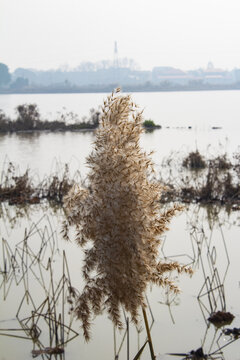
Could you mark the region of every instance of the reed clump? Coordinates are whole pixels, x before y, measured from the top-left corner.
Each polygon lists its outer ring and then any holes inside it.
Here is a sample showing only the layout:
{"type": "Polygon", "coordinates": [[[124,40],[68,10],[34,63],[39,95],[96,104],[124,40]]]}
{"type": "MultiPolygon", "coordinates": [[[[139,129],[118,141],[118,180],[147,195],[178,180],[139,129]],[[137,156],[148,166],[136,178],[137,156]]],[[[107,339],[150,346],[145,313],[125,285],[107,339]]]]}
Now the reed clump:
{"type": "Polygon", "coordinates": [[[204,158],[197,149],[196,151],[190,152],[186,158],[183,161],[182,165],[187,168],[191,170],[198,170],[206,168],[206,162],[204,158]]]}
{"type": "Polygon", "coordinates": [[[43,197],[51,201],[62,204],[63,200],[63,197],[69,192],[72,187],[74,182],[71,178],[69,174],[69,168],[68,164],[65,164],[63,173],[61,174],[56,174],[46,181],[48,183],[44,186],[42,186],[43,190],[43,197]]]}
{"type": "Polygon", "coordinates": [[[11,205],[23,205],[40,203],[40,201],[46,199],[53,204],[62,204],[63,198],[69,191],[76,182],[69,174],[69,166],[65,163],[64,170],[51,175],[40,182],[36,183],[33,175],[28,168],[22,175],[13,163],[9,162],[2,171],[0,175],[1,180],[0,183],[0,203],[6,201],[11,205]]]}
{"type": "Polygon", "coordinates": [[[227,205],[231,205],[234,209],[239,207],[240,197],[240,189],[239,185],[240,175],[240,159],[239,152],[235,153],[231,160],[226,153],[212,157],[206,158],[198,151],[188,153],[183,159],[183,161],[179,161],[177,157],[173,155],[165,160],[166,161],[162,164],[161,181],[162,184],[167,183],[168,187],[168,191],[164,191],[161,202],[179,201],[189,203],[197,203],[227,205]]]}
{"type": "Polygon", "coordinates": [[[1,174],[0,195],[0,201],[9,201],[9,204],[13,205],[16,204],[23,204],[27,202],[33,203],[37,195],[36,195],[34,187],[32,183],[32,179],[29,175],[29,170],[26,170],[23,175],[18,175],[14,165],[10,162],[8,165],[6,172],[1,174]]]}
{"type": "Polygon", "coordinates": [[[141,150],[139,144],[140,135],[143,131],[142,120],[142,112],[138,112],[129,95],[120,97],[118,88],[104,103],[100,125],[97,132],[93,151],[86,161],[90,169],[88,176],[89,188],[73,187],[65,199],[65,209],[67,218],[63,229],[64,237],[68,239],[69,226],[74,225],[76,232],[75,240],[78,245],[83,246],[89,243],[85,250],[83,273],[86,283],[82,293],[76,299],[74,310],[76,315],[82,322],[85,339],[89,341],[91,317],[106,308],[113,323],[120,328],[122,327],[120,312],[122,307],[130,314],[133,321],[137,324],[139,308],[146,306],[144,294],[149,284],[156,284],[162,286],[168,286],[173,292],[178,292],[178,288],[169,278],[167,274],[172,271],[191,273],[191,269],[176,262],[168,263],[160,261],[158,251],[161,236],[168,228],[169,221],[182,207],[177,205],[166,211],[161,211],[159,202],[163,188],[158,182],[154,181],[152,175],[154,171],[150,155],[141,150]]]}

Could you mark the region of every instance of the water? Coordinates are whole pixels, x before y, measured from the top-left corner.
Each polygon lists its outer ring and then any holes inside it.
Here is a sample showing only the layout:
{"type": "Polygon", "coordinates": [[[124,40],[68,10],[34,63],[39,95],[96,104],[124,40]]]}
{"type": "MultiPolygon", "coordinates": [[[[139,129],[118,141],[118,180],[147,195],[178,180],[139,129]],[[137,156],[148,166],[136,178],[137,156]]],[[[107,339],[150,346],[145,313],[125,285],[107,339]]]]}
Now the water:
{"type": "MultiPolygon", "coordinates": [[[[239,231],[240,221],[238,212],[227,213],[224,209],[206,208],[192,205],[173,221],[169,231],[163,239],[160,256],[186,263],[193,263],[194,273],[192,278],[183,275],[176,280],[182,292],[176,297],[155,286],[147,292],[154,319],[152,334],[155,351],[159,360],[175,359],[165,354],[173,352],[184,353],[202,347],[207,354],[217,349],[217,339],[220,347],[228,342],[221,334],[221,329],[217,330],[206,320],[212,311],[225,309],[235,315],[234,322],[227,327],[240,327],[239,289],[239,231]],[[212,285],[207,287],[207,278],[212,285]]],[[[23,360],[32,359],[31,350],[38,347],[23,330],[21,323],[15,317],[23,299],[19,318],[24,322],[32,313],[34,306],[38,308],[47,296],[52,297],[51,287],[56,288],[63,273],[63,249],[67,258],[72,285],[80,289],[84,286],[81,281],[82,251],[73,244],[64,243],[60,233],[63,216],[61,209],[53,209],[46,205],[37,205],[30,208],[17,208],[3,204],[0,208],[0,238],[1,242],[0,269],[0,334],[16,335],[16,330],[18,335],[24,336],[28,339],[5,336],[0,336],[0,360],[8,360],[16,358],[23,360]],[[18,265],[13,272],[11,250],[15,255],[18,265]],[[41,261],[37,261],[37,255],[42,246],[41,261]],[[2,273],[5,265],[8,269],[7,276],[2,273]],[[29,232],[28,240],[24,246],[23,240],[29,232]],[[51,282],[50,267],[54,274],[51,282]],[[29,293],[29,299],[25,297],[26,289],[29,293]],[[51,266],[47,266],[49,257],[51,266]],[[30,301],[31,294],[34,305],[30,301]]],[[[157,172],[163,158],[174,152],[179,156],[197,148],[208,156],[226,152],[229,156],[239,147],[239,122],[240,116],[239,91],[221,91],[217,92],[135,93],[132,98],[144,109],[145,118],[150,118],[164,127],[160,130],[143,134],[141,144],[146,151],[155,150],[154,158],[157,172]],[[212,127],[221,127],[214,131],[212,127]]],[[[41,177],[53,170],[61,171],[59,163],[71,162],[72,171],[79,169],[84,178],[87,172],[85,161],[95,137],[93,132],[67,133],[26,133],[6,135],[0,135],[0,164],[2,169],[6,157],[20,166],[22,171],[28,167],[41,177]]],[[[37,103],[43,116],[54,119],[59,111],[76,111],[80,117],[88,115],[89,109],[100,105],[107,94],[43,94],[41,95],[0,95],[0,108],[13,117],[16,105],[26,103],[37,103]]],[[[96,358],[100,360],[113,359],[120,346],[124,333],[116,332],[116,343],[114,347],[114,335],[113,326],[104,313],[95,319],[92,329],[92,341],[88,344],[84,343],[79,323],[75,321],[70,325],[71,329],[80,333],[77,338],[69,342],[65,349],[65,360],[71,360],[79,357],[83,360],[91,360],[96,358]]],[[[138,335],[134,326],[130,324],[130,359],[133,359],[140,346],[144,343],[146,334],[142,323],[143,331],[138,335]]],[[[46,321],[40,315],[38,324],[42,331],[39,339],[44,347],[49,346],[49,329],[46,321]]],[[[237,341],[224,348],[225,359],[239,360],[239,342],[237,341]]],[[[67,284],[60,294],[57,306],[57,313],[62,313],[62,295],[66,298],[67,284]]],[[[119,355],[120,360],[127,359],[127,342],[126,337],[119,355]]],[[[67,304],[64,305],[65,324],[70,324],[67,304]]],[[[146,346],[141,359],[146,360],[150,358],[149,351],[146,346]]],[[[43,314],[46,309],[39,308],[39,313],[43,314]]],[[[152,315],[148,311],[149,321],[152,315]]],[[[58,354],[57,359],[64,359],[58,354]]],[[[50,358],[43,354],[44,359],[50,358]]]]}
{"type": "MultiPolygon", "coordinates": [[[[219,337],[219,347],[230,341],[221,336],[221,329],[217,330],[207,320],[211,312],[225,309],[235,315],[234,322],[227,327],[240,327],[239,290],[239,262],[238,257],[240,246],[238,237],[240,222],[239,214],[233,212],[230,217],[225,211],[214,208],[202,208],[192,205],[173,220],[169,232],[164,236],[160,250],[160,256],[186,264],[192,264],[195,273],[192,278],[182,275],[175,279],[182,292],[176,296],[160,288],[154,286],[147,294],[154,320],[151,332],[157,359],[168,360],[172,358],[165,354],[172,352],[188,352],[202,346],[206,354],[217,350],[216,341],[219,337]]],[[[0,227],[1,233],[1,247],[4,251],[6,262],[7,275],[0,274],[0,334],[25,336],[26,340],[5,336],[0,336],[1,359],[13,359],[17,355],[19,360],[30,359],[32,348],[39,349],[36,342],[35,347],[28,333],[24,332],[21,324],[26,324],[26,319],[36,312],[35,320],[42,331],[38,340],[43,347],[49,347],[49,329],[46,323],[47,307],[41,307],[47,297],[51,299],[53,286],[55,294],[59,294],[56,303],[57,314],[62,314],[62,296],[67,297],[67,282],[63,290],[56,291],[63,274],[63,249],[65,252],[72,286],[82,290],[83,284],[81,280],[82,252],[74,243],[67,243],[63,241],[60,233],[63,216],[62,211],[38,205],[30,207],[22,217],[17,216],[16,208],[5,205],[1,209],[0,227]],[[10,248],[15,255],[14,272],[8,254],[10,248]],[[37,261],[37,255],[42,247],[40,261],[37,261]],[[3,245],[3,239],[8,239],[8,247],[3,245]],[[23,297],[27,290],[30,298],[23,297]],[[19,311],[19,322],[15,317],[19,311]],[[53,274],[53,282],[51,282],[51,270],[53,274]]],[[[93,320],[92,329],[92,339],[89,344],[84,342],[78,320],[71,323],[68,313],[69,305],[65,303],[64,314],[64,323],[81,335],[69,342],[65,349],[65,359],[71,359],[80,355],[82,360],[90,360],[97,356],[99,360],[114,359],[114,350],[118,351],[125,332],[115,332],[116,343],[114,347],[114,329],[106,314],[100,315],[93,320]]],[[[146,335],[142,321],[142,331],[138,334],[133,324],[130,324],[130,360],[136,355],[139,347],[144,343],[146,335]]],[[[227,359],[238,360],[239,341],[227,346],[224,352],[227,359]]],[[[122,360],[127,358],[127,343],[126,337],[118,358],[122,360]]],[[[142,360],[150,359],[147,347],[142,356],[142,360]]],[[[0,259],[0,268],[3,269],[3,253],[0,259]]],[[[68,279],[68,273],[65,266],[65,275],[68,279]]],[[[148,310],[148,316],[151,324],[151,315],[148,310]]],[[[28,320],[27,325],[31,326],[32,322],[28,320]]],[[[65,332],[65,341],[69,338],[65,332]]]]}
{"type": "MultiPolygon", "coordinates": [[[[160,125],[174,127],[191,126],[197,129],[208,129],[213,126],[222,127],[226,130],[233,129],[237,129],[239,125],[240,109],[239,101],[240,93],[239,89],[232,91],[216,91],[176,92],[132,93],[133,99],[144,111],[145,118],[150,118],[160,125]]],[[[103,104],[103,100],[110,94],[95,93],[97,94],[24,94],[0,95],[0,107],[8,116],[15,117],[15,107],[20,104],[33,103],[37,104],[44,118],[56,118],[58,113],[62,111],[72,111],[81,117],[88,115],[90,108],[97,108],[103,104]]]]}
{"type": "MultiPolygon", "coordinates": [[[[160,124],[164,128],[143,135],[141,141],[143,148],[147,151],[155,150],[154,161],[158,167],[163,158],[173,152],[182,152],[186,153],[197,148],[205,154],[212,155],[219,153],[226,153],[231,154],[237,150],[239,145],[240,113],[239,91],[215,91],[207,92],[133,93],[132,98],[144,111],[144,117],[153,119],[156,124],[160,124]],[[220,127],[216,131],[211,127],[220,127]]],[[[94,139],[94,133],[68,133],[39,133],[31,134],[27,133],[7,135],[0,135],[0,164],[3,165],[6,154],[11,161],[21,164],[22,169],[29,167],[37,171],[42,176],[52,170],[54,158],[62,163],[71,162],[74,169],[79,168],[83,175],[86,173],[85,162],[86,156],[91,152],[91,145],[94,139]]],[[[32,94],[30,95],[0,95],[0,108],[9,115],[14,117],[14,110],[17,105],[25,103],[37,103],[43,118],[56,118],[58,112],[72,111],[78,114],[80,118],[88,114],[91,107],[96,108],[102,104],[106,94],[32,94]]]]}

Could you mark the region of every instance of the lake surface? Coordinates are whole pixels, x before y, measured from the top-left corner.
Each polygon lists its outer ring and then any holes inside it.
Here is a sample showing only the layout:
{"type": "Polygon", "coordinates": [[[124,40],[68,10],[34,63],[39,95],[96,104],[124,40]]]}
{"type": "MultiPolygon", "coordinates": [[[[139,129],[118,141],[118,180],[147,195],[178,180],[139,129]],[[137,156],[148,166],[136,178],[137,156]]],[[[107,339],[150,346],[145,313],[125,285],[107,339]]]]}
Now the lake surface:
{"type": "MultiPolygon", "coordinates": [[[[195,129],[208,129],[214,126],[219,126],[228,129],[239,127],[240,113],[240,90],[234,90],[232,91],[206,91],[184,92],[154,92],[132,93],[132,97],[135,103],[142,109],[144,109],[144,117],[148,119],[150,118],[160,125],[174,127],[191,126],[195,129]]],[[[37,104],[43,117],[55,119],[59,112],[71,111],[78,114],[80,118],[89,114],[90,108],[97,108],[103,104],[103,100],[110,94],[95,93],[91,94],[22,94],[0,95],[0,108],[7,113],[10,117],[15,117],[15,109],[19,104],[32,103],[37,104]]]]}
{"type": "MultiPolygon", "coordinates": [[[[201,91],[203,92],[133,93],[132,98],[144,111],[144,119],[153,119],[156,124],[162,125],[162,129],[142,135],[141,144],[146,151],[155,150],[154,160],[157,165],[161,163],[162,159],[172,152],[181,152],[186,153],[197,148],[209,156],[219,153],[226,153],[231,154],[237,151],[239,144],[240,122],[240,91],[201,91]]],[[[41,176],[47,173],[54,167],[54,160],[71,163],[74,169],[80,169],[84,176],[86,172],[85,159],[91,150],[91,145],[94,139],[94,133],[72,133],[26,133],[7,135],[0,135],[0,164],[2,165],[6,156],[10,160],[19,164],[23,170],[28,167],[38,171],[41,176]]],[[[90,108],[99,108],[108,94],[30,94],[22,95],[0,95],[0,107],[5,113],[14,118],[14,110],[17,105],[27,103],[37,103],[43,118],[54,119],[58,117],[58,113],[71,111],[78,114],[79,118],[88,116],[90,108]]]]}
{"type": "MultiPolygon", "coordinates": [[[[79,322],[72,319],[68,313],[70,305],[66,302],[69,284],[81,290],[83,285],[81,275],[83,253],[75,244],[64,242],[61,235],[62,211],[44,204],[23,208],[1,203],[0,211],[0,360],[24,360],[33,358],[30,351],[54,345],[57,338],[67,343],[64,355],[51,356],[58,360],[71,360],[75,359],[88,360],[127,359],[127,340],[129,335],[130,359],[134,357],[147,338],[143,322],[138,330],[130,323],[128,337],[125,331],[116,332],[105,313],[93,320],[91,343],[84,343],[79,322]],[[29,331],[35,324],[40,334],[34,341],[29,331]]],[[[226,345],[218,359],[239,360],[239,340],[230,344],[231,338],[222,334],[222,330],[209,323],[208,318],[211,312],[219,310],[230,311],[235,317],[229,328],[240,328],[240,264],[239,260],[240,246],[239,238],[240,220],[239,211],[229,213],[222,208],[191,205],[171,222],[170,229],[162,239],[160,257],[193,265],[194,273],[192,278],[183,275],[174,279],[182,291],[176,297],[164,289],[155,287],[149,289],[147,295],[151,311],[147,312],[152,327],[151,331],[157,360],[183,359],[166,353],[186,353],[202,347],[207,355],[226,345]]],[[[156,171],[160,171],[160,165],[163,159],[173,153],[178,159],[197,148],[209,157],[226,152],[230,156],[239,149],[240,117],[240,91],[134,93],[132,98],[144,111],[144,117],[162,125],[162,129],[142,134],[141,145],[147,151],[154,150],[153,160],[156,164],[156,171]]],[[[20,173],[29,167],[34,173],[42,178],[46,174],[63,171],[63,163],[69,163],[73,173],[79,169],[83,178],[88,173],[85,162],[94,140],[94,132],[67,132],[63,133],[23,133],[0,136],[0,165],[2,170],[6,161],[10,160],[20,167],[20,173]]],[[[53,119],[58,116],[58,112],[73,111],[81,117],[87,115],[90,108],[97,108],[108,94],[42,94],[38,95],[0,95],[0,108],[13,118],[15,106],[26,103],[37,103],[43,117],[53,119]]],[[[141,360],[150,360],[149,349],[145,347],[141,360]]],[[[39,359],[50,359],[50,355],[42,354],[39,359]]]]}
{"type": "MultiPolygon", "coordinates": [[[[56,331],[59,339],[69,343],[65,346],[65,355],[55,356],[59,360],[71,360],[79,357],[83,360],[91,360],[97,357],[99,360],[114,359],[117,354],[120,360],[127,360],[127,349],[126,322],[123,331],[115,331],[105,312],[95,318],[91,329],[92,339],[89,343],[84,342],[79,321],[72,320],[68,313],[71,305],[66,302],[69,284],[79,290],[83,287],[81,272],[83,255],[81,249],[74,243],[66,243],[62,238],[60,233],[63,216],[62,210],[52,209],[48,207],[34,206],[25,210],[5,205],[1,205],[0,229],[1,233],[0,243],[2,251],[0,259],[0,360],[10,360],[14,359],[25,360],[32,358],[31,350],[54,346],[56,331]],[[38,340],[32,341],[28,330],[35,323],[41,331],[38,340]],[[54,329],[54,315],[58,320],[60,314],[66,328],[54,329]],[[52,317],[52,324],[47,321],[52,317]],[[7,273],[2,273],[4,268],[7,273]],[[64,277],[65,283],[61,282],[64,277]]],[[[173,278],[182,291],[177,296],[155,286],[148,290],[147,296],[149,304],[148,315],[155,352],[158,360],[176,359],[166,353],[187,353],[202,346],[206,354],[214,352],[220,347],[227,345],[224,349],[224,356],[217,359],[239,360],[239,340],[229,345],[231,338],[222,334],[221,328],[217,328],[207,320],[212,312],[221,310],[230,311],[235,317],[232,324],[225,327],[240,328],[240,312],[239,299],[240,293],[239,276],[240,270],[239,255],[240,251],[239,234],[240,221],[239,213],[235,212],[230,215],[222,209],[201,207],[193,204],[171,222],[170,229],[162,239],[160,250],[161,258],[192,265],[195,274],[190,278],[185,275],[173,278]]],[[[130,359],[133,359],[139,349],[143,345],[146,335],[143,321],[138,331],[133,324],[129,324],[129,345],[130,359]]],[[[145,347],[141,360],[150,360],[149,349],[145,347]]],[[[48,355],[43,355],[42,359],[48,359],[48,355]]]]}

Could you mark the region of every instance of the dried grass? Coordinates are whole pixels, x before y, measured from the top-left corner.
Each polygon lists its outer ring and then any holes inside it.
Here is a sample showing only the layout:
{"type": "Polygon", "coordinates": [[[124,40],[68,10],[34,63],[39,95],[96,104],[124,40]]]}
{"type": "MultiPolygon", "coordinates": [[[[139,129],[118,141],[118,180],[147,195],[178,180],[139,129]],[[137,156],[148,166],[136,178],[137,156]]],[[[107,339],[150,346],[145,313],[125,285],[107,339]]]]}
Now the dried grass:
{"type": "Polygon", "coordinates": [[[75,314],[82,321],[85,339],[88,340],[90,336],[90,323],[92,314],[98,314],[106,308],[114,324],[120,328],[122,327],[120,312],[121,306],[130,313],[133,321],[137,324],[139,308],[146,306],[144,294],[149,283],[168,287],[177,293],[178,289],[166,274],[170,271],[192,273],[190,269],[175,262],[171,263],[164,263],[159,260],[158,248],[160,243],[160,237],[168,228],[169,221],[181,207],[176,205],[168,211],[161,212],[159,202],[163,188],[160,184],[153,180],[151,176],[154,172],[153,165],[149,155],[142,151],[139,146],[140,135],[143,131],[142,122],[142,112],[138,112],[129,95],[125,96],[118,96],[119,89],[108,97],[103,106],[103,114],[94,144],[94,149],[86,161],[91,170],[88,176],[89,184],[89,189],[84,189],[77,186],[73,187],[65,199],[65,207],[67,218],[63,230],[65,238],[68,239],[69,226],[73,225],[76,230],[75,242],[82,247],[90,241],[93,246],[85,248],[85,257],[83,272],[86,284],[82,294],[77,298],[75,306],[75,314]]]}

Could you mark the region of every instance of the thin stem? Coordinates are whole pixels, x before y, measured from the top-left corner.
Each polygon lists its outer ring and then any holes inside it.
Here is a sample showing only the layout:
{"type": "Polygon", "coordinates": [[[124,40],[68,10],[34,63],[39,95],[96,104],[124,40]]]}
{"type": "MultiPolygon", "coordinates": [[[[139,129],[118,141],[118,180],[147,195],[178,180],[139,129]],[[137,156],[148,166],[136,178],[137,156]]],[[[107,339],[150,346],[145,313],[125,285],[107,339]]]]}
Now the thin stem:
{"type": "Polygon", "coordinates": [[[145,324],[148,340],[151,356],[151,359],[154,360],[155,360],[155,356],[153,347],[153,343],[152,342],[150,330],[147,317],[145,309],[142,306],[142,310],[145,324]]]}

